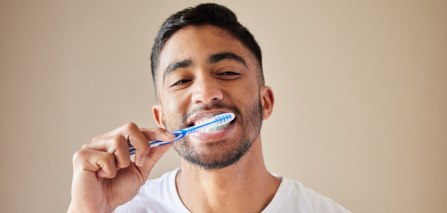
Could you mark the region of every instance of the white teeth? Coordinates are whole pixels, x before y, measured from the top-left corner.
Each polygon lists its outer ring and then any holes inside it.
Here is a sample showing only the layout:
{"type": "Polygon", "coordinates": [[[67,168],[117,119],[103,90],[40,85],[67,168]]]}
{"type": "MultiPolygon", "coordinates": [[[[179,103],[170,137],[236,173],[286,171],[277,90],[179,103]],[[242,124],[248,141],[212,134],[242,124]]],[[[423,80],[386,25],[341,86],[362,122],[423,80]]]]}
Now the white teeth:
{"type": "Polygon", "coordinates": [[[200,132],[205,133],[209,133],[219,131],[229,126],[230,124],[230,122],[227,122],[229,123],[225,123],[220,125],[212,125],[208,127],[204,127],[204,128],[200,130],[200,132]]]}
{"type": "Polygon", "coordinates": [[[200,125],[208,122],[212,120],[212,118],[204,118],[206,119],[202,119],[194,122],[194,126],[200,125]]]}
{"type": "MultiPolygon", "coordinates": [[[[202,127],[199,129],[198,129],[196,133],[210,133],[219,131],[224,129],[230,125],[230,123],[228,120],[227,122],[223,121],[225,122],[218,122],[217,124],[215,123],[208,126],[202,127]]],[[[205,118],[202,118],[195,121],[193,125],[196,126],[197,126],[213,121],[214,117],[209,117],[205,118]]]]}

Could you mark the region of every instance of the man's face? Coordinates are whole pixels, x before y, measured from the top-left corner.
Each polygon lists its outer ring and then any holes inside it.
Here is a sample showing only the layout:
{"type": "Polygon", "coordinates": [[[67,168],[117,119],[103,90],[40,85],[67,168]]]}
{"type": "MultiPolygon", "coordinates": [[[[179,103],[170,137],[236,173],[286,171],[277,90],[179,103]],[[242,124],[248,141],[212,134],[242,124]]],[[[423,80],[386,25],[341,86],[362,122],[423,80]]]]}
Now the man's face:
{"type": "Polygon", "coordinates": [[[175,148],[182,158],[205,169],[216,169],[228,166],[238,161],[249,149],[254,141],[258,138],[263,117],[267,116],[263,108],[267,92],[267,98],[273,99],[270,89],[259,85],[257,75],[257,63],[253,54],[236,39],[223,29],[207,25],[202,26],[188,26],[176,32],[165,45],[160,55],[158,67],[156,71],[156,83],[160,105],[154,106],[154,114],[158,123],[171,131],[191,126],[207,118],[226,112],[233,112],[237,116],[230,125],[218,130],[193,134],[173,144],[175,148]]]}

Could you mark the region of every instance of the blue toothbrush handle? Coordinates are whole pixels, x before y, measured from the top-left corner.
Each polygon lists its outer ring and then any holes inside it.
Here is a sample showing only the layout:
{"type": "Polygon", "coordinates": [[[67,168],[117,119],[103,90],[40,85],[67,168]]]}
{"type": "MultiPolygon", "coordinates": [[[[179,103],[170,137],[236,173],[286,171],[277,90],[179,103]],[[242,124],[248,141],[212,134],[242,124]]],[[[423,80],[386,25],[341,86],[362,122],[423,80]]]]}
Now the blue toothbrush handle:
{"type": "MultiPolygon", "coordinates": [[[[187,134],[187,132],[180,130],[179,131],[171,132],[174,134],[175,138],[174,140],[170,141],[155,140],[151,141],[148,142],[151,148],[168,144],[172,143],[186,136],[187,134]]],[[[136,150],[131,144],[129,150],[130,155],[131,155],[135,154],[136,150]]]]}
{"type": "MultiPolygon", "coordinates": [[[[175,138],[174,140],[170,141],[164,141],[158,140],[150,141],[148,142],[151,148],[167,144],[172,143],[182,138],[191,133],[195,132],[200,129],[207,126],[224,122],[229,122],[235,118],[235,115],[232,113],[225,113],[213,117],[212,121],[198,125],[193,126],[182,129],[172,132],[174,134],[175,138]]],[[[131,155],[135,154],[136,150],[132,145],[128,145],[130,146],[129,151],[131,155]]]]}

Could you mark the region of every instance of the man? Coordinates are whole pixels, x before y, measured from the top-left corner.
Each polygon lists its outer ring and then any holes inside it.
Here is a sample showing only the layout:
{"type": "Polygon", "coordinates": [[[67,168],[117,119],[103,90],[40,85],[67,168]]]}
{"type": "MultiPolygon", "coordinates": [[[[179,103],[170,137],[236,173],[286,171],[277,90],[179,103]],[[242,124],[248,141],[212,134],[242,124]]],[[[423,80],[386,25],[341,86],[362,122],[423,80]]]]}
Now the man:
{"type": "Polygon", "coordinates": [[[152,50],[151,65],[158,103],[153,109],[153,114],[159,128],[152,129],[140,128],[130,123],[112,131],[96,137],[75,154],[73,160],[74,173],[72,187],[72,198],[68,212],[262,212],[348,212],[343,207],[331,200],[289,179],[272,175],[265,167],[262,155],[260,130],[262,121],[271,115],[274,103],[274,98],[271,88],[265,85],[263,76],[261,50],[249,31],[239,23],[233,12],[222,6],[214,4],[204,4],[177,12],[166,20],[157,36],[152,50]],[[190,135],[173,144],[152,148],[148,147],[148,141],[153,140],[171,141],[175,137],[169,132],[187,127],[210,117],[231,111],[236,117],[229,125],[221,129],[203,133],[190,135]],[[155,180],[147,180],[149,173],[156,162],[172,145],[181,157],[181,168],[170,172],[155,180]],[[128,149],[130,145],[136,148],[135,161],[131,161],[128,149]]]}

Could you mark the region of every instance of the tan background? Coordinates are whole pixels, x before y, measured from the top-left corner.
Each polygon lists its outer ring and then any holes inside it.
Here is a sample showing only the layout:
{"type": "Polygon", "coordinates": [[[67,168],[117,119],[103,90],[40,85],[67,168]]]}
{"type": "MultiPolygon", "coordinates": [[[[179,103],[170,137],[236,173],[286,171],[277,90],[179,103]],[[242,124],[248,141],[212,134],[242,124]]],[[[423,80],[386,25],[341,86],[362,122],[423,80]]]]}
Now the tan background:
{"type": "MultiPolygon", "coordinates": [[[[274,1],[225,1],[239,16],[240,21],[252,31],[263,49],[265,73],[268,85],[272,86],[276,95],[276,104],[273,117],[264,123],[263,139],[266,162],[272,172],[299,180],[308,186],[334,199],[355,212],[447,212],[447,1],[412,1],[370,1],[274,1]]],[[[154,126],[151,115],[151,107],[154,103],[149,64],[150,47],[158,27],[167,16],[183,7],[195,5],[197,1],[9,1],[1,0],[0,5],[0,93],[1,139],[0,212],[65,212],[70,198],[71,166],[72,153],[92,137],[131,121],[143,126],[154,126]]],[[[171,151],[160,162],[151,176],[155,177],[177,166],[178,160],[175,152],[171,151]]]]}

